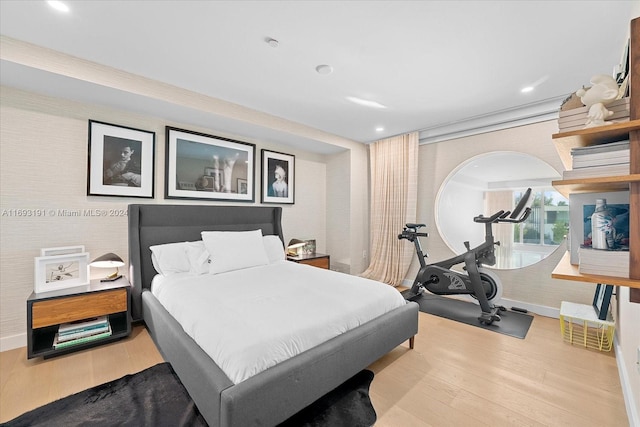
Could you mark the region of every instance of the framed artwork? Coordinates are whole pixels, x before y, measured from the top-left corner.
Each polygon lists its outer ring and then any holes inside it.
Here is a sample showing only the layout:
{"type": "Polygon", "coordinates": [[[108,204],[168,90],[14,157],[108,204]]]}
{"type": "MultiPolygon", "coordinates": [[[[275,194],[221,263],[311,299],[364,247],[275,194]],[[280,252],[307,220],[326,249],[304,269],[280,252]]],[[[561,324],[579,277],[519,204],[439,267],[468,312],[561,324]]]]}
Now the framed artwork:
{"type": "Polygon", "coordinates": [[[237,181],[237,185],[238,193],[242,194],[246,194],[247,192],[247,181],[246,179],[238,178],[237,181]]]}
{"type": "Polygon", "coordinates": [[[80,245],[76,246],[59,247],[51,248],[41,248],[41,256],[43,257],[47,256],[64,255],[71,254],[84,253],[85,249],[84,245],[80,245]]]}
{"type": "Polygon", "coordinates": [[[294,204],[295,164],[295,156],[262,149],[262,183],[261,187],[262,203],[290,204],[294,204]]]}
{"type": "Polygon", "coordinates": [[[34,288],[35,293],[40,293],[80,286],[89,284],[89,252],[60,255],[35,257],[34,288]]]}
{"type": "Polygon", "coordinates": [[[89,120],[88,180],[87,189],[87,195],[138,197],[145,198],[154,198],[154,192],[155,132],[147,131],[89,120]]]}
{"type": "Polygon", "coordinates": [[[603,320],[607,320],[609,309],[610,302],[613,290],[613,285],[597,284],[596,290],[594,296],[593,302],[593,306],[596,312],[598,319],[603,320]]]}
{"type": "Polygon", "coordinates": [[[255,144],[174,128],[166,127],[165,198],[217,200],[248,202],[254,202],[255,158],[255,144]]]}
{"type": "MultiPolygon", "coordinates": [[[[624,191],[593,193],[572,193],[569,197],[570,223],[571,224],[568,241],[571,265],[579,265],[579,260],[578,251],[581,246],[586,247],[591,247],[591,215],[595,209],[595,203],[596,199],[606,199],[608,206],[624,207],[625,204],[628,210],[629,202],[629,191],[624,191]]],[[[626,221],[626,229],[628,234],[628,215],[626,221]]],[[[617,232],[623,232],[622,228],[617,232]]]]}

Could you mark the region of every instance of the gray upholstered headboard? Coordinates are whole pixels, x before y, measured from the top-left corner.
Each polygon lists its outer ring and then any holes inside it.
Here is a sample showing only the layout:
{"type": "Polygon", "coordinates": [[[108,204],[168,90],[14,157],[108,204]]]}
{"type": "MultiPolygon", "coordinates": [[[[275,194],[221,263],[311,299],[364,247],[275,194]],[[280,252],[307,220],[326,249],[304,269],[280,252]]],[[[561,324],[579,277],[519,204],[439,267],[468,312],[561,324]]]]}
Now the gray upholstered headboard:
{"type": "Polygon", "coordinates": [[[281,223],[282,207],[246,206],[218,206],[133,204],[128,207],[129,270],[129,279],[132,285],[132,319],[142,320],[142,303],[141,296],[143,289],[150,287],[151,281],[156,273],[152,264],[150,246],[167,243],[201,240],[201,231],[243,231],[261,229],[264,235],[277,235],[283,240],[281,223]]]}

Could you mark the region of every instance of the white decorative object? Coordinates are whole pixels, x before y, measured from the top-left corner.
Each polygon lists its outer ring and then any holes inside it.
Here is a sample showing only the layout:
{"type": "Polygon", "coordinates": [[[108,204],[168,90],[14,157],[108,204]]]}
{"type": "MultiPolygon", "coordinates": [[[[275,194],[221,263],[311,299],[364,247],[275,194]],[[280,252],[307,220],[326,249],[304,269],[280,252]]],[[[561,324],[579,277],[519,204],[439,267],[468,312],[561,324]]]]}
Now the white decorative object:
{"type": "Polygon", "coordinates": [[[585,89],[583,88],[576,91],[576,95],[580,97],[583,104],[589,108],[585,128],[588,128],[612,123],[605,120],[612,116],[613,112],[608,110],[606,106],[618,98],[618,85],[613,77],[606,75],[594,75],[591,80],[592,87],[585,89]]]}

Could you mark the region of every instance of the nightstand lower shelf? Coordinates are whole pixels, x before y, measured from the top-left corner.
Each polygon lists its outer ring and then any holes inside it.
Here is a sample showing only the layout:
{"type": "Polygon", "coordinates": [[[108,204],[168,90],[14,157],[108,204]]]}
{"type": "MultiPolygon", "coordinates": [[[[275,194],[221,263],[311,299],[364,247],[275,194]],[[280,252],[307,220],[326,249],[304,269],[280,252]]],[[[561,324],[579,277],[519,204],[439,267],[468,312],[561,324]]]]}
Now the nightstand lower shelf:
{"type": "MultiPolygon", "coordinates": [[[[92,281],[90,285],[38,294],[32,293],[27,302],[27,355],[29,359],[37,357],[47,358],[80,350],[111,342],[127,336],[131,333],[130,294],[130,284],[125,277],[113,282],[92,281]],[[72,322],[82,322],[106,315],[112,333],[107,336],[101,336],[95,335],[91,338],[83,337],[61,343],[58,348],[54,347],[55,337],[59,330],[60,325],[72,322]]],[[[87,333],[87,328],[81,330],[80,334],[87,333]]]]}

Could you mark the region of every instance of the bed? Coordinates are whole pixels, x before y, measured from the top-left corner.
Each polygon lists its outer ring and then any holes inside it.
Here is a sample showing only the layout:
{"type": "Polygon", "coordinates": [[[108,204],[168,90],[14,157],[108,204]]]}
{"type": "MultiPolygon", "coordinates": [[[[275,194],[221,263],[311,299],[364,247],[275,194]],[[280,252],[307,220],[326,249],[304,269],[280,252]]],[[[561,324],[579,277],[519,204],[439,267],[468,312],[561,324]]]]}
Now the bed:
{"type": "MultiPolygon", "coordinates": [[[[201,231],[237,231],[260,230],[264,236],[276,236],[283,241],[281,221],[282,207],[259,207],[133,204],[129,206],[129,252],[130,278],[132,285],[132,316],[134,320],[143,320],[165,360],[170,363],[210,426],[271,426],[283,421],[342,383],[403,342],[412,340],[418,329],[418,306],[414,303],[407,303],[249,377],[235,384],[229,377],[168,312],[151,291],[152,281],[157,274],[152,262],[150,247],[175,242],[196,241],[201,239],[201,231]]],[[[240,289],[237,296],[238,304],[243,304],[243,294],[240,289]]],[[[298,268],[316,268],[304,266],[298,268]]]]}

